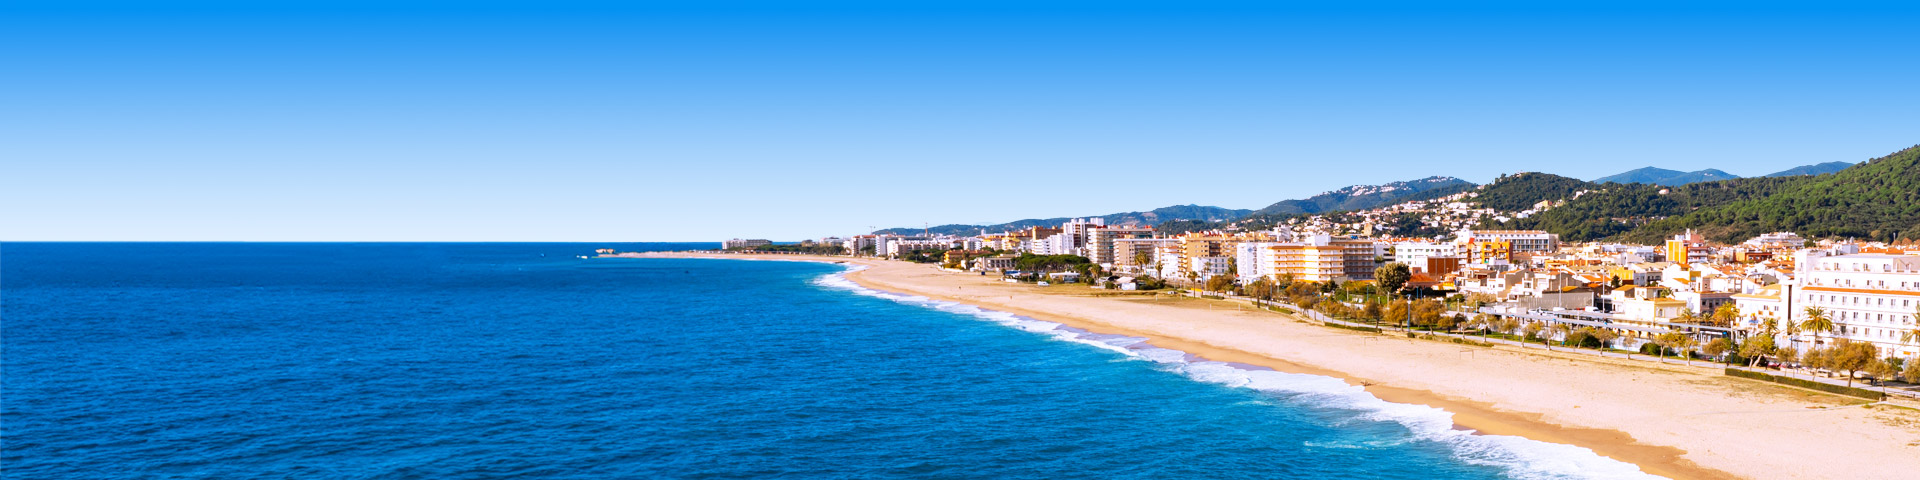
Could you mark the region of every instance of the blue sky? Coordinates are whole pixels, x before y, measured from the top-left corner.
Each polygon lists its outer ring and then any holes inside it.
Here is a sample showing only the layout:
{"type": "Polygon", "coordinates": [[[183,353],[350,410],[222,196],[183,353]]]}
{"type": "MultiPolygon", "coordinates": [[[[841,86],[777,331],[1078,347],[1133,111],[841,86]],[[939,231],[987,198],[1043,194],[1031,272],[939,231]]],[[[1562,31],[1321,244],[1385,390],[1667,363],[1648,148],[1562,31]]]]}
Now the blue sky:
{"type": "Polygon", "coordinates": [[[1920,142],[1920,37],[1920,7],[1870,3],[1551,2],[1552,6],[1477,1],[1444,6],[1387,2],[94,2],[74,1],[0,3],[0,240],[699,241],[746,237],[793,240],[886,227],[1112,213],[1186,203],[1249,209],[1345,186],[1445,175],[1483,182],[1503,172],[1543,171],[1588,179],[1643,166],[1757,175],[1810,163],[1864,160],[1920,142]]]}

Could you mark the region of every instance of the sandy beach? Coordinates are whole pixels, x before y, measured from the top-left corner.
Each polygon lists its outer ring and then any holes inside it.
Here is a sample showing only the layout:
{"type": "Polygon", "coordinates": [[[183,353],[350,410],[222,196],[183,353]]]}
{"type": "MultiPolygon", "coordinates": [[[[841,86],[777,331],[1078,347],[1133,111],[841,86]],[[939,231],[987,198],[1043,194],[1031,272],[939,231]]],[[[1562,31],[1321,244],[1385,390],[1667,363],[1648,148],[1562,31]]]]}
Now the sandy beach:
{"type": "MultiPolygon", "coordinates": [[[[1511,435],[1590,448],[1601,455],[1638,465],[1648,473],[1671,478],[1834,478],[1877,479],[1920,478],[1920,411],[1889,406],[1725,376],[1712,366],[1658,365],[1551,353],[1538,349],[1469,346],[1326,328],[1282,313],[1242,308],[1233,302],[1109,292],[1080,285],[1039,286],[999,282],[997,277],[943,271],[928,265],[864,259],[769,255],[758,258],[844,262],[870,266],[847,277],[869,288],[960,302],[1057,322],[1097,332],[1145,337],[1155,346],[1185,351],[1211,359],[1342,378],[1390,402],[1430,405],[1453,413],[1457,426],[1486,434],[1511,435]]],[[[744,255],[717,255],[721,258],[744,259],[744,255]]]]}

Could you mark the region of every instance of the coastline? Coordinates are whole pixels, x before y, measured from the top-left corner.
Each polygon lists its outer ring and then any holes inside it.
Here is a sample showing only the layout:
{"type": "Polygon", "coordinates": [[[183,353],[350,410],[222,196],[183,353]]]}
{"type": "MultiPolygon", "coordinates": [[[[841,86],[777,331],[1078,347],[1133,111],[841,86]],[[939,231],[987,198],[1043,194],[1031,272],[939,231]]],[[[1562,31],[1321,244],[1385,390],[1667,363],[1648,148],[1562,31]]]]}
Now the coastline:
{"type": "MultiPolygon", "coordinates": [[[[1587,370],[1633,370],[1630,381],[1680,385],[1733,380],[1686,370],[1588,362],[1537,351],[1483,348],[1403,339],[1312,326],[1280,313],[1249,310],[1202,310],[1161,305],[1122,305],[1139,299],[1096,298],[1081,290],[1078,295],[1021,292],[1022,286],[994,282],[988,277],[937,271],[922,265],[866,259],[796,255],[718,255],[651,253],[625,257],[805,261],[867,266],[843,275],[851,282],[878,291],[921,296],[1019,315],[1098,333],[1144,338],[1155,347],[1179,351],[1209,360],[1265,367],[1281,372],[1331,377],[1358,386],[1385,402],[1430,406],[1451,413],[1455,428],[1472,430],[1480,435],[1510,436],[1589,449],[1603,457],[1636,465],[1644,473],[1670,478],[1794,478],[1843,477],[1880,478],[1880,474],[1920,467],[1920,428],[1879,426],[1876,436],[1904,434],[1910,445],[1877,443],[1897,454],[1906,449],[1904,465],[1897,456],[1881,468],[1818,465],[1818,456],[1801,457],[1799,468],[1783,469],[1770,463],[1783,457],[1771,451],[1713,447],[1714,439],[1702,438],[1694,428],[1649,432],[1645,422],[1607,422],[1608,416],[1569,416],[1560,407],[1582,408],[1588,399],[1561,398],[1549,389],[1534,385],[1530,396],[1486,395],[1505,388],[1498,379],[1435,385],[1408,381],[1407,375],[1421,376],[1424,372],[1396,375],[1350,368],[1352,364],[1279,354],[1247,342],[1289,340],[1353,357],[1352,349],[1392,347],[1400,356],[1371,359],[1391,370],[1422,370],[1440,349],[1461,356],[1527,357],[1520,361],[1551,364],[1549,374],[1560,376],[1587,370]],[[1255,339],[1245,336],[1249,325],[1269,331],[1269,338],[1255,339]],[[1224,325],[1195,326],[1189,323],[1195,319],[1220,320],[1224,325]],[[1135,314],[1153,314],[1161,321],[1137,320],[1135,314]],[[1409,353],[1423,353],[1425,358],[1410,359],[1409,353]],[[984,288],[993,295],[975,295],[984,288]]],[[[1808,415],[1868,417],[1841,407],[1844,401],[1815,396],[1770,412],[1748,412],[1777,418],[1782,413],[1804,420],[1770,430],[1790,430],[1774,444],[1786,447],[1796,435],[1849,437],[1845,432],[1790,431],[1809,420],[1819,425],[1841,420],[1808,419],[1808,415]]],[[[1791,402],[1794,392],[1780,387],[1747,384],[1770,403],[1791,402]]],[[[1667,399],[1627,399],[1626,410],[1642,415],[1659,414],[1632,408],[1667,399]]],[[[1873,445],[1854,441],[1822,442],[1829,448],[1854,449],[1873,445]]],[[[1676,417],[1672,427],[1710,427],[1697,425],[1676,417]]],[[[1640,385],[1656,391],[1671,390],[1668,385],[1640,385]]],[[[1872,419],[1856,418],[1863,426],[1872,419]]],[[[1706,412],[1733,415],[1743,412],[1706,412]]]]}

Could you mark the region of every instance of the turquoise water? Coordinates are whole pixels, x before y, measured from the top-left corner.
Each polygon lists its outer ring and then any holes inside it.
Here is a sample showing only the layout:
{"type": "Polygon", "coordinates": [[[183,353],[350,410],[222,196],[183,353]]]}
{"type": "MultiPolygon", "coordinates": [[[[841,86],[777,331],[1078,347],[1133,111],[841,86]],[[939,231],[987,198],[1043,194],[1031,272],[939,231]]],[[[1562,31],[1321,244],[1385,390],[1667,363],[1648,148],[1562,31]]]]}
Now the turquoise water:
{"type": "Polygon", "coordinates": [[[1123,337],[1095,335],[978,308],[861,289],[838,276],[844,267],[817,263],[678,259],[579,259],[596,248],[675,249],[709,245],[495,244],[8,244],[0,247],[5,361],[0,478],[880,478],[1641,478],[1636,469],[1574,447],[1456,432],[1443,411],[1386,403],[1334,379],[1205,362],[1123,337]]]}

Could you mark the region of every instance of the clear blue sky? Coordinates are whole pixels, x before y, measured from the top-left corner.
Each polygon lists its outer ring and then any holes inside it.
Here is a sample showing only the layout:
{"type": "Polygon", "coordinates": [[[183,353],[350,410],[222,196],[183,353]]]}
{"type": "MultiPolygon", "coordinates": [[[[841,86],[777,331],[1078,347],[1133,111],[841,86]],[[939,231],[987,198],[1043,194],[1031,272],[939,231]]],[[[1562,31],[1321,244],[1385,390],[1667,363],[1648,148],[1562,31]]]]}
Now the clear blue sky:
{"type": "Polygon", "coordinates": [[[744,237],[794,240],[884,227],[1113,213],[1186,203],[1251,209],[1344,186],[1445,174],[1481,183],[1503,172],[1542,171],[1589,179],[1645,165],[1757,175],[1808,163],[1863,160],[1920,142],[1920,7],[1865,3],[1796,6],[1774,3],[1552,2],[1550,7],[1474,1],[1447,8],[1390,2],[571,2],[115,2],[14,0],[0,9],[0,240],[433,240],[678,241],[744,237]]]}

